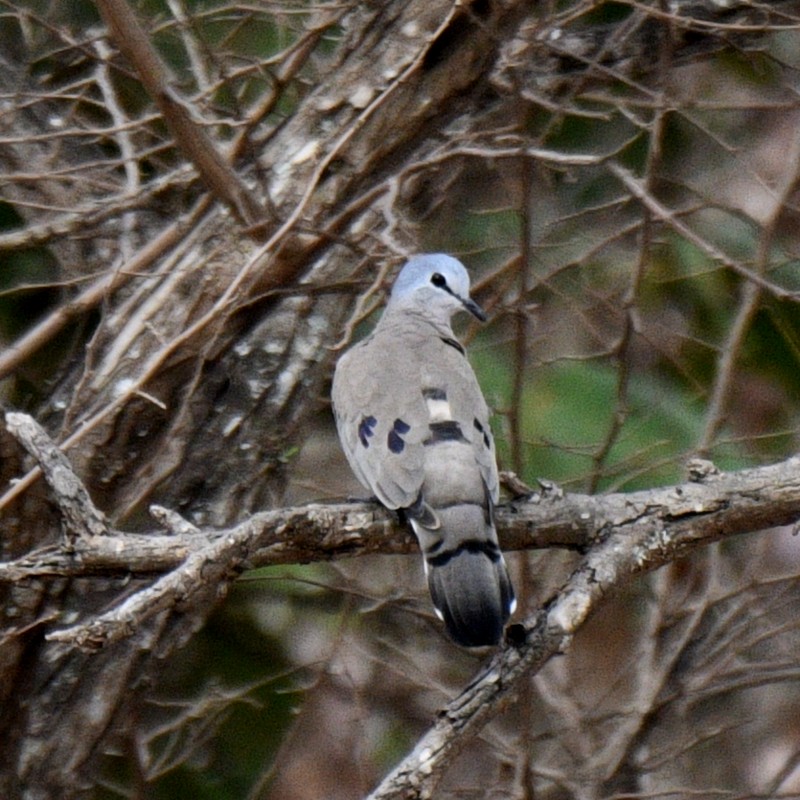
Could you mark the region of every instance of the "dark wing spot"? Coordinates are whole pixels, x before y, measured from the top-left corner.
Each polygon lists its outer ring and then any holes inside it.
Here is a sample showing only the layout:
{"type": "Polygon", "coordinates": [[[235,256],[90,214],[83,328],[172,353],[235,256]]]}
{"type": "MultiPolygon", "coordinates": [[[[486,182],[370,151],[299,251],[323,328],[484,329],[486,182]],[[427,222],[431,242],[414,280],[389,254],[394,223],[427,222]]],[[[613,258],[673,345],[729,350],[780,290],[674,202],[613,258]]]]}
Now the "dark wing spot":
{"type": "Polygon", "coordinates": [[[387,439],[387,444],[390,451],[396,454],[401,453],[405,447],[405,443],[401,437],[395,430],[390,430],[387,439]]]}
{"type": "Polygon", "coordinates": [[[475,428],[479,433],[483,433],[484,429],[483,425],[480,422],[477,418],[474,418],[474,419],[473,423],[475,428]]]}
{"type": "Polygon", "coordinates": [[[425,399],[437,401],[447,401],[447,396],[445,390],[438,388],[422,388],[422,394],[425,399]]]}
{"type": "Polygon", "coordinates": [[[410,431],[410,425],[400,418],[395,418],[392,428],[389,432],[387,438],[387,445],[390,451],[396,454],[401,453],[405,447],[405,443],[402,436],[410,431]]]}
{"type": "Polygon", "coordinates": [[[465,355],[465,351],[463,347],[459,342],[452,338],[448,337],[440,337],[442,342],[456,349],[461,355],[465,355]]]}
{"type": "Polygon", "coordinates": [[[362,418],[362,419],[358,427],[358,436],[361,443],[365,448],[369,446],[369,442],[368,439],[374,435],[374,428],[377,423],[376,419],[373,415],[362,418]]]}
{"type": "Polygon", "coordinates": [[[453,420],[447,420],[438,422],[430,423],[429,427],[431,434],[423,443],[426,447],[440,442],[449,441],[467,441],[458,422],[453,420]]]}

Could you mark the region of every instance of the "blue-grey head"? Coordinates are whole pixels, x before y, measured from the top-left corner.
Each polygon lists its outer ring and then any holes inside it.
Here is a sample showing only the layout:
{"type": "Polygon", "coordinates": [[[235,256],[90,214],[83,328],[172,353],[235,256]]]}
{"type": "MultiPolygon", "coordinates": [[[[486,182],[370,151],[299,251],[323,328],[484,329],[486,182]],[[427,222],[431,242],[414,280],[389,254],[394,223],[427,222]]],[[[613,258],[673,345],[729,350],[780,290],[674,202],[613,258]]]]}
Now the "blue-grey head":
{"type": "Polygon", "coordinates": [[[486,314],[475,301],[469,297],[470,279],[465,267],[456,259],[445,254],[422,254],[409,260],[399,274],[393,286],[387,310],[396,310],[402,308],[413,308],[433,318],[448,321],[453,314],[461,310],[466,310],[481,321],[486,321],[486,314]]]}

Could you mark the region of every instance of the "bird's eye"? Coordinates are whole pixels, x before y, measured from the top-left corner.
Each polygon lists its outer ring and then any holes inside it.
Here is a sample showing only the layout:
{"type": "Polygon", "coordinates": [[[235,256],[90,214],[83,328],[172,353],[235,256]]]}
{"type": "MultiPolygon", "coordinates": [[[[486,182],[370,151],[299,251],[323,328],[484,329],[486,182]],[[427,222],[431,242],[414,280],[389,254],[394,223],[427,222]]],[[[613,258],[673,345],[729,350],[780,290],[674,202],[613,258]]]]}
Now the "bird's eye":
{"type": "Polygon", "coordinates": [[[439,273],[435,273],[431,275],[430,281],[434,286],[438,288],[442,288],[446,286],[446,279],[439,273]]]}

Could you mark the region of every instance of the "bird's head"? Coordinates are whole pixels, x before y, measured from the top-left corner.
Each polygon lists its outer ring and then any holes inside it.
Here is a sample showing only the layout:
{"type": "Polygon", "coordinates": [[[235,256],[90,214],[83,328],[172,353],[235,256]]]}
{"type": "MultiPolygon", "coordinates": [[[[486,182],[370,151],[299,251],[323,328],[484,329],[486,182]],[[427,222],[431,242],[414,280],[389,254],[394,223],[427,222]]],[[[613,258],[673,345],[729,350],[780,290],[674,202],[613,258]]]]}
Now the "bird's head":
{"type": "Polygon", "coordinates": [[[456,258],[443,254],[423,254],[409,260],[399,274],[393,286],[388,307],[390,310],[401,308],[416,308],[433,318],[448,320],[458,311],[465,310],[481,321],[486,321],[486,314],[475,301],[470,298],[470,278],[465,268],[456,258]]]}

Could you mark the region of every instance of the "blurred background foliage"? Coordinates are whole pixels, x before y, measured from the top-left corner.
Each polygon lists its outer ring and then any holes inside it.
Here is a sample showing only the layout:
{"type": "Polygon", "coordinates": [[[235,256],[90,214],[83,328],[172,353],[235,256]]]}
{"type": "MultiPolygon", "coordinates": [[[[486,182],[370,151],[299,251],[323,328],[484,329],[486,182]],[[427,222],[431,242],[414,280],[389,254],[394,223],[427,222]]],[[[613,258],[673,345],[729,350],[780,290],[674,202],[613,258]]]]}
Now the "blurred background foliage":
{"type": "MultiPolygon", "coordinates": [[[[682,47],[679,58],[655,46],[652,60],[665,68],[639,74],[624,70],[609,51],[592,68],[555,61],[561,72],[536,75],[496,140],[561,154],[565,160],[496,156],[484,141],[447,167],[432,166],[403,200],[404,223],[424,250],[454,252],[472,269],[477,297],[492,314],[487,327],[460,328],[494,414],[500,463],[534,486],[541,477],[576,492],[629,491],[682,481],[687,458],[703,454],[725,470],[781,460],[797,451],[800,341],[798,208],[800,9],[786,3],[786,23],[755,31],[752,46],[727,45],[725,24],[710,20],[704,30],[715,47],[682,47]],[[611,160],[630,173],[664,213],[642,202],[607,166],[611,160]],[[727,363],[732,368],[717,405],[711,403],[727,363]]],[[[164,668],[155,686],[131,687],[142,697],[136,737],[109,755],[96,798],[351,798],[361,796],[409,749],[442,703],[463,685],[483,657],[449,645],[432,616],[417,558],[371,557],[352,562],[255,570],[239,581],[205,627],[164,668]]],[[[703,794],[716,787],[742,797],[765,786],[800,794],[797,708],[796,592],[786,577],[798,571],[797,544],[787,536],[774,546],[737,543],[631,587],[583,630],[571,654],[531,684],[529,695],[467,750],[442,797],[534,797],[580,797],[703,794]],[[713,694],[689,683],[701,673],[710,685],[726,671],[704,650],[715,637],[731,661],[753,665],[787,660],[785,679],[713,694]],[[645,707],[652,715],[611,755],[607,752],[642,689],[641,651],[669,649],[679,652],[645,707]],[[757,600],[763,642],[742,625],[757,600]],[[749,575],[743,583],[722,580],[732,573],[749,575]]],[[[211,120],[216,141],[229,144],[276,82],[271,60],[294,42],[315,13],[313,3],[146,0],[135,5],[182,92],[211,120]]],[[[35,60],[17,65],[48,91],[53,128],[76,118],[108,124],[107,102],[91,77],[101,21],[93,4],[21,0],[3,4],[0,31],[9,61],[35,51],[35,60]]],[[[0,250],[0,336],[6,347],[81,284],[83,276],[55,259],[47,242],[0,250]]],[[[182,169],[170,137],[134,74],[114,71],[116,96],[140,122],[138,169],[152,191],[152,213],[174,213],[202,190],[196,179],[185,179],[179,192],[157,188],[182,169]]],[[[364,494],[350,475],[335,440],[325,397],[307,434],[288,455],[286,504],[364,494]]],[[[4,403],[38,412],[68,360],[89,341],[99,317],[89,314],[0,385],[4,403]]],[[[512,554],[524,613],[541,603],[576,563],[574,554],[512,554]]],[[[563,36],[588,29],[610,38],[637,14],[637,4],[564,2],[539,4],[564,20],[563,36]]],[[[321,39],[313,57],[265,112],[267,131],[291,118],[341,44],[337,28],[321,39]]],[[[116,140],[89,129],[66,146],[89,147],[117,174],[125,169],[116,140]]],[[[16,198],[0,203],[0,233],[20,231],[27,215],[16,198]]],[[[254,136],[238,161],[247,163],[265,142],[254,136]]],[[[37,111],[33,94],[12,113],[37,111]]]]}

